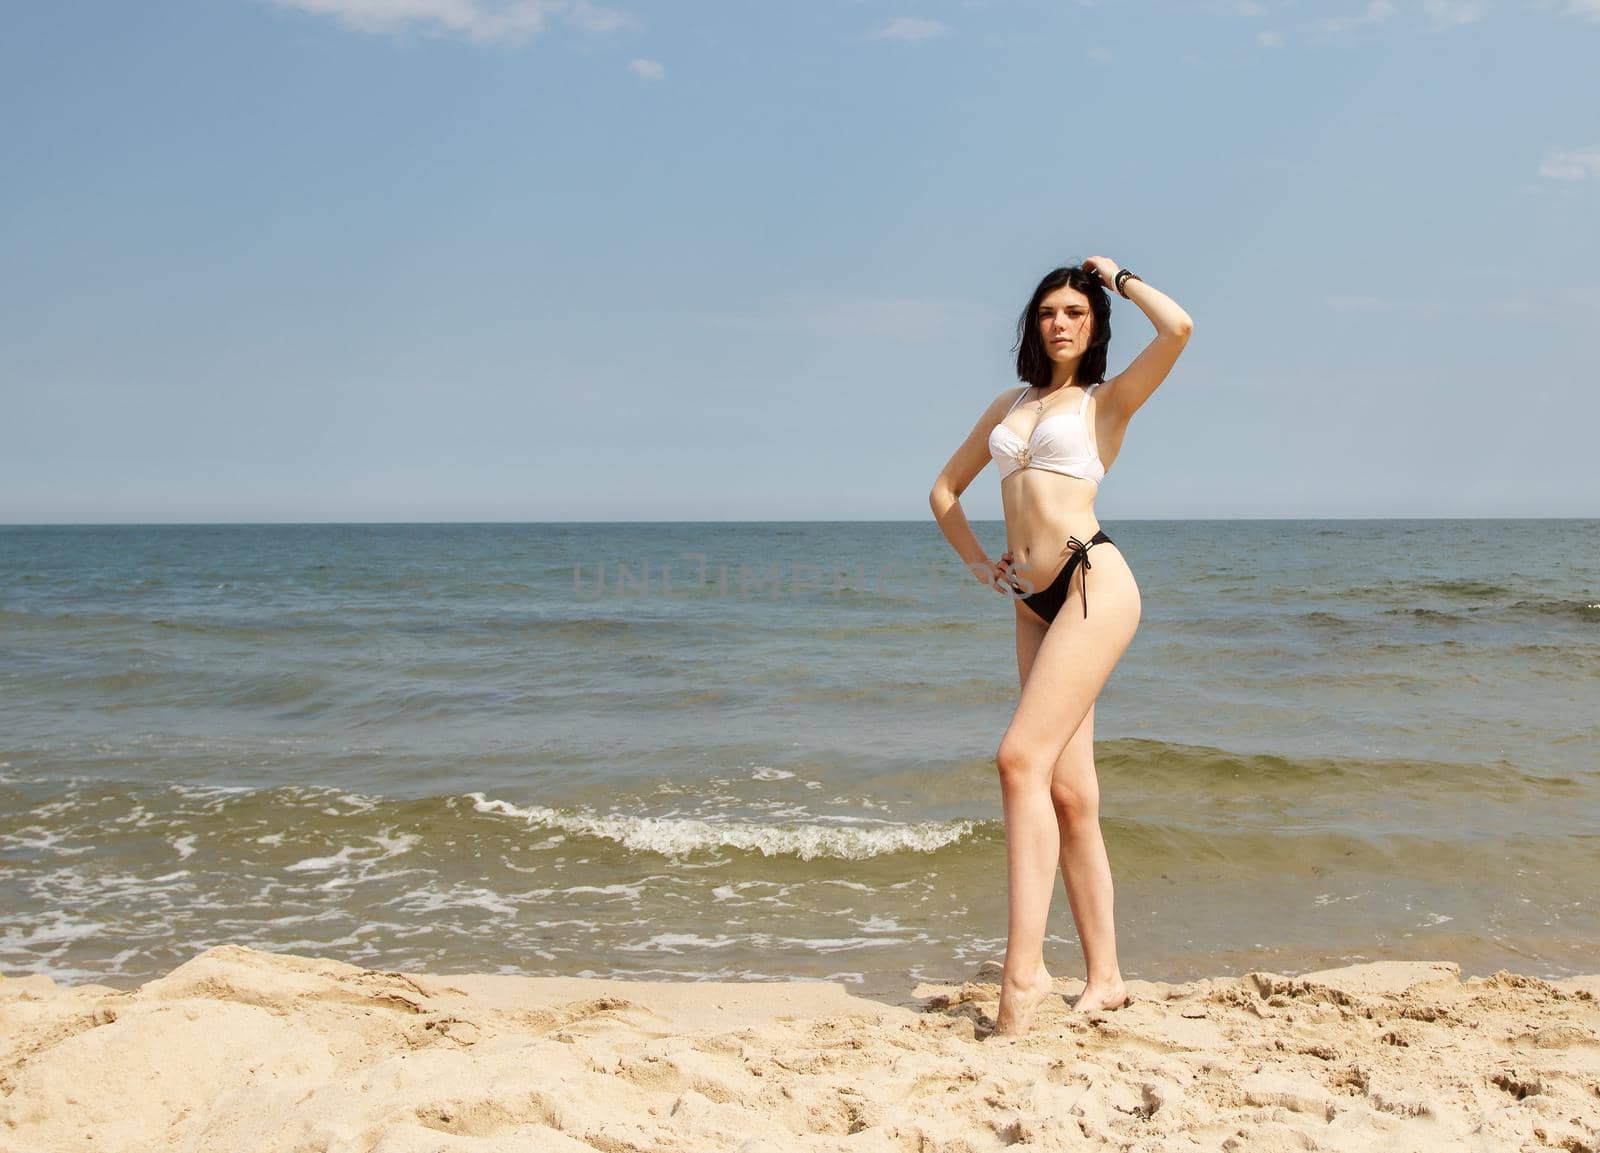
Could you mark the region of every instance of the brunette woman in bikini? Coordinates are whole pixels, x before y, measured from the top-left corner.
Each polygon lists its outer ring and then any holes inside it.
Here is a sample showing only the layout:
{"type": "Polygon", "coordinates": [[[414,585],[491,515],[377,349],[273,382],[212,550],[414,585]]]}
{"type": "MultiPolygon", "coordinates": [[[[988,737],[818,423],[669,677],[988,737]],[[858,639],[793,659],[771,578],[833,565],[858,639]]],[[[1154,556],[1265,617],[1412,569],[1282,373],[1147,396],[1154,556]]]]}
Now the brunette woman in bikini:
{"type": "Polygon", "coordinates": [[[1074,1005],[1077,1010],[1115,1009],[1128,1000],[1115,949],[1112,876],[1098,820],[1099,793],[1092,748],[1095,700],[1134,634],[1142,612],[1139,590],[1124,556],[1101,530],[1093,508],[1099,482],[1120,451],[1129,421],[1166,377],[1192,334],[1192,319],[1175,301],[1105,257],[1092,257],[1079,266],[1054,269],[1039,283],[1018,323],[1017,373],[1024,386],[997,395],[941,472],[929,496],[932,510],[943,533],[980,581],[1013,598],[1021,697],[996,753],[1007,845],[1008,933],[995,1035],[1022,1036],[1053,983],[1044,963],[1043,945],[1058,860],[1085,956],[1086,986],[1074,1005]],[[958,498],[992,458],[1000,468],[1007,551],[991,562],[965,517],[958,498]],[[1157,334],[1121,374],[1105,381],[1110,312],[1109,287],[1137,305],[1154,325],[1157,334]],[[1095,586],[1091,614],[1088,585],[1095,586]]]}

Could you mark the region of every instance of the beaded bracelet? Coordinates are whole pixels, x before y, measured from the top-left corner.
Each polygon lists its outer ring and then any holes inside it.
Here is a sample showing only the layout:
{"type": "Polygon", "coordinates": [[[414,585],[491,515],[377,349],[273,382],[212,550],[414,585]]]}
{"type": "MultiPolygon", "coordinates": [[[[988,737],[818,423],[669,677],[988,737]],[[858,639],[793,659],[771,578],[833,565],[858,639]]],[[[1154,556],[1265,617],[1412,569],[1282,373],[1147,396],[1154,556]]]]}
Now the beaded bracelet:
{"type": "Polygon", "coordinates": [[[1123,287],[1125,281],[1129,279],[1142,280],[1141,277],[1127,269],[1121,269],[1116,275],[1114,279],[1114,290],[1127,299],[1127,295],[1123,287]]]}

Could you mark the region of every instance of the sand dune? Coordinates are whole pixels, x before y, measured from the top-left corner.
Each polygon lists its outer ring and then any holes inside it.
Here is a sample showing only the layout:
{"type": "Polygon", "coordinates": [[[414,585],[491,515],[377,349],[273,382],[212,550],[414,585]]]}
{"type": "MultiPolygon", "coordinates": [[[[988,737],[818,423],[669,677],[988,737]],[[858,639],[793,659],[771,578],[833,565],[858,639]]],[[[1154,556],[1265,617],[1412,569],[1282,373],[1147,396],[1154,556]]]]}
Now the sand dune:
{"type": "Polygon", "coordinates": [[[213,1150],[241,1153],[305,1151],[605,1150],[987,1150],[1012,1145],[1054,1150],[1600,1150],[1600,976],[1552,983],[1505,973],[1463,981],[1452,963],[1378,963],[1289,978],[1265,973],[1172,985],[1132,981],[1134,1001],[1119,1012],[1076,1014],[1069,1005],[1082,983],[1062,980],[1026,1039],[988,1038],[999,991],[992,969],[961,985],[918,985],[897,1003],[855,997],[838,985],[815,983],[672,983],[379,972],[336,962],[219,946],[131,993],[100,986],[58,987],[40,976],[0,980],[0,1150],[19,1152],[213,1150]]]}

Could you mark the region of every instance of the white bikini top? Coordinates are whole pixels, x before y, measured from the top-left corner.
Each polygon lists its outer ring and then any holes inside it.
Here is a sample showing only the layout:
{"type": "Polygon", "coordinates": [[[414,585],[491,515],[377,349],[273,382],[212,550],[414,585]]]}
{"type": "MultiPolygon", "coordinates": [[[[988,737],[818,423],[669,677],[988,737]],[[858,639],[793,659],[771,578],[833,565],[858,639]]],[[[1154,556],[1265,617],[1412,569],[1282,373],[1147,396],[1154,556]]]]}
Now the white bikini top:
{"type": "MultiPolygon", "coordinates": [[[[1001,421],[991,432],[988,441],[991,456],[999,468],[1002,481],[1021,468],[1035,468],[1080,478],[1099,484],[1105,474],[1085,418],[1088,400],[1098,386],[1098,382],[1088,386],[1076,411],[1059,412],[1046,416],[1036,424],[1028,442],[1001,421]]],[[[1030,389],[1025,388],[1007,412],[1007,418],[1030,389]]]]}

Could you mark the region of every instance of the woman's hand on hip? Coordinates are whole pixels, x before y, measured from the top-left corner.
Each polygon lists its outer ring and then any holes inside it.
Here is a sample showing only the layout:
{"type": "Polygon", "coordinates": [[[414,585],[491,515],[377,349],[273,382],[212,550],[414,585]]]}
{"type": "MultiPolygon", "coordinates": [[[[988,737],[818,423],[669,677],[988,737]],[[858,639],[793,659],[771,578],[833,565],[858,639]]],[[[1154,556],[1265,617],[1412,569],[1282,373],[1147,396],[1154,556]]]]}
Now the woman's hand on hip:
{"type": "Polygon", "coordinates": [[[1014,560],[1013,552],[1007,550],[998,561],[992,562],[990,572],[987,578],[987,583],[993,588],[1005,595],[1014,595],[1014,590],[1008,587],[1002,587],[1002,580],[1006,581],[1009,587],[1011,579],[1010,569],[1014,560]]]}

